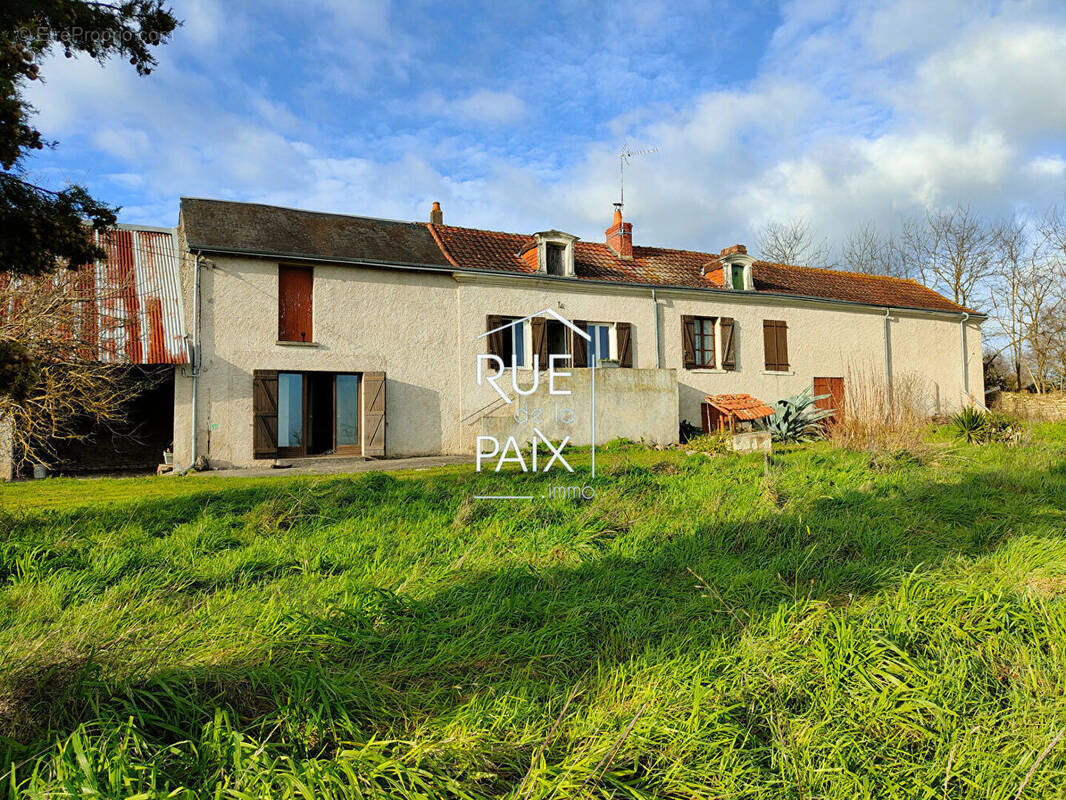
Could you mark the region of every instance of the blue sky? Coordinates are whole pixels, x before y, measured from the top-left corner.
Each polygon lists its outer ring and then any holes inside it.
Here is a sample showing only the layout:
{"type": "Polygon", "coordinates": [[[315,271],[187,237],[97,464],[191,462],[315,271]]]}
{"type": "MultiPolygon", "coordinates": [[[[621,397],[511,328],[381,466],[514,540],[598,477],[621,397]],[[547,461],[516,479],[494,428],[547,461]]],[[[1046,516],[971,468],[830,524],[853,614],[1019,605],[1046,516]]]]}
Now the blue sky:
{"type": "Polygon", "coordinates": [[[123,208],[122,221],[174,225],[180,195],[254,201],[345,213],[423,220],[433,199],[441,201],[447,223],[516,231],[556,228],[600,240],[617,196],[618,151],[623,144],[659,151],[636,159],[627,173],[626,217],[635,223],[634,243],[715,250],[735,242],[751,243],[765,222],[801,217],[834,242],[867,221],[886,231],[921,208],[963,201],[988,214],[1033,213],[1066,197],[1066,9],[1063,3],[927,0],[666,3],[662,2],[475,4],[426,2],[174,0],[173,8],[186,25],[158,52],[159,69],[142,79],[124,64],[55,57],[43,69],[48,83],[30,89],[42,131],[61,145],[26,162],[34,177],[54,187],[73,180],[123,208]]]}

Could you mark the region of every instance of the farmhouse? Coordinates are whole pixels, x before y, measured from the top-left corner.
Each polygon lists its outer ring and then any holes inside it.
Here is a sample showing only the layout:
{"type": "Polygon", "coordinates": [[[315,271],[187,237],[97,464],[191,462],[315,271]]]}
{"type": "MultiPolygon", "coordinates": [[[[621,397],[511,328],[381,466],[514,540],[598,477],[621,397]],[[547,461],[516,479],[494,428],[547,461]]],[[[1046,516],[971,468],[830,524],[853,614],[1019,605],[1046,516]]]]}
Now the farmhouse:
{"type": "MultiPolygon", "coordinates": [[[[149,467],[170,443],[179,469],[204,456],[213,467],[267,465],[278,459],[347,455],[373,458],[474,453],[478,438],[528,441],[532,422],[547,439],[602,443],[618,436],[657,443],[676,442],[680,423],[723,427],[707,397],[750,395],[756,406],[811,388],[844,415],[848,393],[861,381],[917,392],[929,415],[950,412],[983,398],[981,315],[912,281],[758,261],[739,244],[710,253],[641,246],[618,207],[601,241],[585,241],[560,230],[515,234],[446,225],[436,202],[425,224],[321,213],[261,205],[183,198],[177,229],[123,225],[99,239],[108,259],[80,271],[89,298],[79,336],[105,361],[119,361],[153,377],[153,387],[135,408],[129,435],[63,448],[54,469],[68,471],[149,467]],[[478,374],[479,357],[494,356],[515,402],[506,402],[478,374]],[[542,375],[553,359],[568,370],[566,403],[550,395],[542,375]]],[[[11,478],[16,461],[9,423],[0,425],[0,479],[11,478]]]]}
{"type": "MultiPolygon", "coordinates": [[[[540,388],[517,411],[476,380],[478,354],[492,354],[532,384],[534,364],[543,369],[552,355],[570,356],[574,406],[584,408],[595,366],[597,443],[619,436],[656,442],[675,441],[681,420],[699,425],[705,395],[749,394],[768,403],[815,385],[842,399],[850,375],[919,386],[930,414],[955,410],[983,396],[980,315],[912,281],[757,261],[740,244],[709,253],[643,246],[618,207],[601,241],[586,241],[557,229],[521,235],[446,225],[436,202],[424,224],[320,213],[254,204],[183,198],[176,238],[182,258],[182,296],[193,363],[177,367],[174,392],[174,462],[184,466],[205,455],[214,466],[248,466],[274,459],[343,454],[383,457],[472,452],[478,434],[505,434],[530,407],[544,407],[547,397],[540,388]],[[564,320],[589,336],[576,336],[564,320]]],[[[578,413],[572,441],[587,444],[593,432],[578,413]]]]}

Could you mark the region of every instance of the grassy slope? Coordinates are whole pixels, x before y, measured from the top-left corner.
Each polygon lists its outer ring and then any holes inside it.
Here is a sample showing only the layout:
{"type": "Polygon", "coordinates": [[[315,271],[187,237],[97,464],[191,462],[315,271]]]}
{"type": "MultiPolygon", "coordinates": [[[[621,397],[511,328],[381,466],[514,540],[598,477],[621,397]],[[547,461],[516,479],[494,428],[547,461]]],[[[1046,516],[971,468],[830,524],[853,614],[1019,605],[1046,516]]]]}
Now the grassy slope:
{"type": "Polygon", "coordinates": [[[1040,758],[1066,724],[1066,426],[1044,426],[1027,448],[952,448],[919,462],[906,454],[866,456],[818,445],[781,455],[770,477],[757,457],[712,459],[630,449],[600,455],[597,497],[590,503],[488,504],[469,495],[501,488],[461,467],[438,473],[315,478],[57,481],[0,488],[0,774],[11,795],[155,796],[184,787],[178,796],[339,797],[672,797],[1010,797],[1065,796],[1066,739],[1040,758]]]}

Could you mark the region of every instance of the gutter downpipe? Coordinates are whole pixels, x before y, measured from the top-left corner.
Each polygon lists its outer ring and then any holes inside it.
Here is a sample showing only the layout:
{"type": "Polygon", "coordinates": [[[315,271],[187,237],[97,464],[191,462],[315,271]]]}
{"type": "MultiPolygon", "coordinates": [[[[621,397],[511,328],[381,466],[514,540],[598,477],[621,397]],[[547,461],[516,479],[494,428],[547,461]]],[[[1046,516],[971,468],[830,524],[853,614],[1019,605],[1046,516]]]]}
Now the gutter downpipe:
{"type": "Polygon", "coordinates": [[[185,475],[194,468],[197,458],[197,395],[200,354],[199,308],[200,304],[200,264],[201,254],[197,252],[194,262],[194,282],[193,327],[193,341],[191,365],[192,388],[191,409],[191,447],[189,464],[184,468],[175,472],[177,476],[185,475]]]}
{"type": "Polygon", "coordinates": [[[962,382],[964,402],[970,398],[968,370],[968,361],[966,349],[966,324],[970,316],[968,312],[964,312],[960,321],[960,340],[961,352],[962,382]]]}
{"type": "Polygon", "coordinates": [[[654,324],[656,349],[656,360],[657,368],[662,368],[661,344],[660,339],[661,338],[659,320],[658,308],[656,291],[653,287],[651,291],[651,297],[653,301],[654,324]]]}
{"type": "Polygon", "coordinates": [[[884,319],[884,345],[885,363],[886,393],[889,409],[891,409],[893,404],[893,392],[892,373],[891,356],[890,333],[889,325],[890,321],[891,307],[886,307],[884,319]]]}

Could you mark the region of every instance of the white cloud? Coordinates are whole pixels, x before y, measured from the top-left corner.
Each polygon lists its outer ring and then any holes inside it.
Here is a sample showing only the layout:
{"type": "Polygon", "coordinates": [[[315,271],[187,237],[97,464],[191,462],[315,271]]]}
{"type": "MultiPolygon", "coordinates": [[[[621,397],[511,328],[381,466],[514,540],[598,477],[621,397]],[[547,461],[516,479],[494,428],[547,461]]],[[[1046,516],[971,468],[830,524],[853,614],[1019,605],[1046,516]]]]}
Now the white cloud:
{"type": "MultiPolygon", "coordinates": [[[[715,250],[738,241],[753,244],[756,229],[766,220],[807,216],[816,230],[835,238],[867,219],[888,230],[896,218],[931,205],[962,200],[991,215],[1062,199],[1066,169],[1066,97],[1058,86],[1066,70],[1066,20],[1053,6],[1030,3],[808,0],[789,4],[754,79],[740,86],[702,92],[672,106],[644,103],[639,92],[610,119],[582,132],[577,158],[540,150],[521,136],[535,109],[512,91],[436,89],[388,110],[420,125],[379,124],[371,141],[342,131],[323,134],[294,98],[272,94],[269,84],[242,85],[232,72],[193,69],[176,43],[160,52],[161,68],[146,80],[117,64],[102,69],[91,61],[54,59],[46,67],[49,84],[32,93],[45,134],[117,159],[103,177],[129,189],[141,176],[144,200],[126,209],[127,219],[173,225],[179,194],[225,197],[376,216],[425,219],[431,200],[441,200],[450,223],[510,230],[562,229],[600,240],[618,192],[618,146],[657,146],[660,152],[633,160],[626,174],[626,209],[639,243],[715,250]],[[515,128],[509,149],[487,147],[488,132],[506,133],[515,128]]],[[[393,23],[395,12],[385,0],[352,5],[338,0],[314,0],[308,7],[315,22],[321,83],[357,93],[382,69],[403,77],[415,58],[415,40],[393,23]]],[[[580,72],[596,85],[638,80],[617,49],[561,69],[580,72]]],[[[210,43],[219,8],[209,0],[199,0],[186,24],[197,46],[210,43]]],[[[651,25],[668,12],[649,4],[634,24],[651,25]]],[[[234,12],[243,26],[264,26],[264,19],[234,12]]],[[[225,59],[225,43],[216,42],[213,58],[225,59]]],[[[758,59],[759,53],[737,48],[742,57],[758,59]]]]}
{"type": "Polygon", "coordinates": [[[461,98],[448,98],[438,91],[427,92],[421,95],[416,104],[417,112],[447,118],[460,123],[467,123],[499,125],[516,123],[526,115],[528,110],[523,100],[514,93],[481,89],[461,98]]]}

